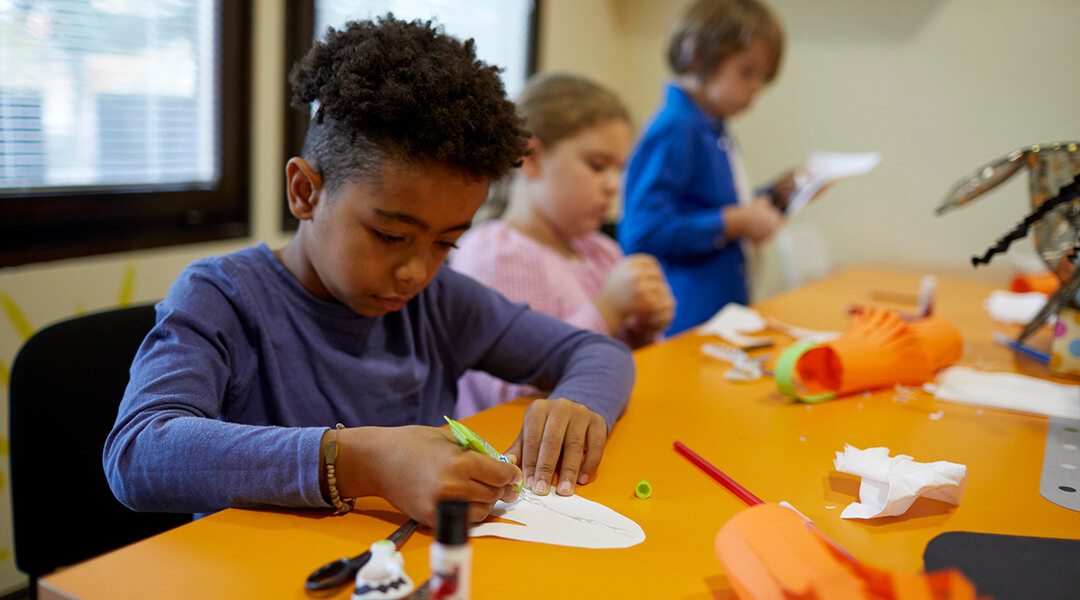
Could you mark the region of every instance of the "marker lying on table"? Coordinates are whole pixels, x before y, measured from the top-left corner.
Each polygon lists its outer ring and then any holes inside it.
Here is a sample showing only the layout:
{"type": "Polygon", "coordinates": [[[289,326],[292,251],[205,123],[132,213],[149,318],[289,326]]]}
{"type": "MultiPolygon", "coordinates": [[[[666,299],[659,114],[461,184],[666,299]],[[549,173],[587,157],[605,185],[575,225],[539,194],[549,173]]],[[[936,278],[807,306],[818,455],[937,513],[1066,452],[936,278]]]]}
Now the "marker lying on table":
{"type": "MultiPolygon", "coordinates": [[[[712,477],[749,506],[764,504],[762,500],[685,445],[679,441],[674,441],[674,448],[691,462],[712,477]]],[[[804,520],[808,529],[815,530],[826,541],[836,549],[856,563],[860,562],[823,532],[808,518],[790,504],[785,501],[778,503],[794,511],[804,520]]]]}
{"type": "Polygon", "coordinates": [[[1045,364],[1049,364],[1051,358],[1047,354],[1011,339],[1003,333],[999,332],[993,332],[993,340],[1031,358],[1039,361],[1045,364]]]}
{"type": "MultiPolygon", "coordinates": [[[[514,464],[509,458],[496,450],[488,443],[464,425],[444,415],[444,418],[449,425],[450,429],[458,443],[463,447],[474,450],[508,464],[514,464]]],[[[515,488],[521,491],[523,484],[523,480],[514,484],[515,488]]]]}

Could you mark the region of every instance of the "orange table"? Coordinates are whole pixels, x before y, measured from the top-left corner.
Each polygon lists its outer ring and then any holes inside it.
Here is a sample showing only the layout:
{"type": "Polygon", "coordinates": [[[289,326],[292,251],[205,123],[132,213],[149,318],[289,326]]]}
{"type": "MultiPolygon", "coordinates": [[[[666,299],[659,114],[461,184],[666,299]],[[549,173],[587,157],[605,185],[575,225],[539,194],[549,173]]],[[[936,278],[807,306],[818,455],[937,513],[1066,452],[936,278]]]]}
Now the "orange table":
{"type": "MultiPolygon", "coordinates": [[[[939,402],[921,391],[908,402],[896,401],[893,389],[810,406],[782,399],[771,380],[739,385],[724,380],[725,364],[703,356],[698,347],[711,339],[687,334],[636,353],[637,383],[629,409],[612,432],[598,479],[578,492],[639,522],[648,539],[634,548],[612,550],[575,549],[490,538],[474,540],[473,598],[644,597],[703,599],[731,596],[726,578],[712,555],[713,538],[726,521],[745,505],[672,449],[673,440],[680,440],[767,502],[789,501],[859,560],[888,569],[919,571],[926,542],[944,531],[959,530],[1080,539],[1080,514],[1045,501],[1038,493],[1047,419],[939,402]],[[920,498],[904,516],[863,521],[839,520],[840,509],[857,499],[859,479],[834,471],[831,460],[846,442],[861,448],[885,446],[921,461],[947,460],[969,466],[966,496],[958,507],[920,498]],[[640,479],[649,479],[655,491],[649,500],[636,499],[632,490],[640,479]]],[[[328,511],[228,510],[44,578],[40,585],[41,598],[308,598],[302,584],[309,571],[331,559],[357,554],[405,520],[382,500],[366,499],[349,515],[333,518],[328,511]]],[[[758,304],[755,308],[795,326],[842,330],[848,302],[871,303],[871,290],[915,293],[920,274],[857,267],[758,304]]],[[[965,351],[960,364],[1047,377],[1046,367],[991,343],[994,328],[1015,334],[1016,329],[993,324],[980,306],[993,287],[964,280],[939,278],[935,313],[952,321],[965,336],[965,351]]],[[[520,401],[478,414],[466,423],[498,447],[507,447],[515,436],[526,405],[520,401]]],[[[422,529],[403,548],[408,573],[418,582],[427,579],[430,532],[422,529]]],[[[349,598],[347,588],[330,598],[349,598]]],[[[778,349],[790,341],[778,334],[778,349]]],[[[1033,343],[1049,345],[1045,334],[1033,343]]]]}

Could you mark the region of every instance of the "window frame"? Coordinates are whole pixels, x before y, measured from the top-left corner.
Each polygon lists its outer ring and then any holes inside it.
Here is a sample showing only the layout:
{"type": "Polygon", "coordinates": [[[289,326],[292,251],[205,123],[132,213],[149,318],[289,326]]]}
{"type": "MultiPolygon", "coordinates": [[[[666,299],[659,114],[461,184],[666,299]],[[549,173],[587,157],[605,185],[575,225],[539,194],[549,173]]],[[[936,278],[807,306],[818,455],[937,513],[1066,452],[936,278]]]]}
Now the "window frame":
{"type": "Polygon", "coordinates": [[[0,190],[0,268],[37,262],[216,240],[247,237],[251,232],[249,175],[251,71],[252,11],[251,0],[223,0],[219,7],[219,31],[221,43],[220,104],[220,182],[200,190],[176,184],[147,184],[128,186],[47,187],[0,190]]]}
{"type": "MultiPolygon", "coordinates": [[[[284,119],[284,136],[282,166],[294,156],[300,156],[309,121],[310,120],[305,112],[292,107],[291,102],[292,95],[287,76],[296,62],[302,58],[314,41],[315,11],[315,0],[295,0],[287,3],[286,13],[285,56],[285,78],[283,99],[285,108],[284,119]]],[[[526,56],[526,76],[530,77],[536,73],[540,32],[540,17],[542,0],[533,0],[533,9],[529,21],[529,45],[526,56]]],[[[287,201],[282,200],[281,230],[285,232],[296,231],[299,221],[291,214],[287,201]]]]}

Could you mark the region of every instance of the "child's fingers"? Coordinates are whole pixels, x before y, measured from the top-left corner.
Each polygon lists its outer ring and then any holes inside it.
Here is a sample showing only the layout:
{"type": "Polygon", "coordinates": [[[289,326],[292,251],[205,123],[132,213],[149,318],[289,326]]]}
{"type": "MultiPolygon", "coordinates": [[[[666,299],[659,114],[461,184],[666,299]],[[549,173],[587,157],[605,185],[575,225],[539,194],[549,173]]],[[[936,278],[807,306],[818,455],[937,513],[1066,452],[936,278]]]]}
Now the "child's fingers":
{"type": "Polygon", "coordinates": [[[469,477],[477,484],[486,486],[497,491],[492,500],[502,495],[502,489],[506,486],[521,481],[521,472],[516,465],[505,463],[481,453],[475,453],[468,456],[471,462],[468,466],[469,477]]]}
{"type": "Polygon", "coordinates": [[[586,451],[577,480],[579,484],[585,484],[595,479],[597,470],[601,461],[606,443],[607,425],[600,418],[598,422],[591,423],[586,434],[586,451]]]}
{"type": "MultiPolygon", "coordinates": [[[[563,449],[563,443],[568,422],[568,411],[563,407],[564,403],[569,404],[570,400],[560,399],[554,401],[555,408],[547,412],[542,428],[542,434],[539,438],[539,447],[537,448],[533,490],[537,495],[547,495],[551,482],[555,473],[555,468],[563,449]]],[[[527,446],[526,451],[527,455],[531,453],[527,446]]]]}
{"type": "Polygon", "coordinates": [[[562,449],[562,467],[558,481],[557,494],[565,496],[572,495],[574,491],[574,487],[578,479],[578,473],[585,453],[586,435],[589,428],[589,417],[578,416],[577,418],[571,419],[567,426],[562,449]]]}
{"type": "Polygon", "coordinates": [[[519,459],[525,483],[525,488],[534,489],[535,481],[535,469],[545,421],[548,403],[542,400],[538,400],[531,403],[527,409],[521,432],[510,451],[516,453],[519,459]]]}
{"type": "Polygon", "coordinates": [[[477,523],[484,520],[490,513],[494,506],[494,502],[490,503],[470,502],[468,508],[468,513],[467,517],[469,523],[477,523]]]}

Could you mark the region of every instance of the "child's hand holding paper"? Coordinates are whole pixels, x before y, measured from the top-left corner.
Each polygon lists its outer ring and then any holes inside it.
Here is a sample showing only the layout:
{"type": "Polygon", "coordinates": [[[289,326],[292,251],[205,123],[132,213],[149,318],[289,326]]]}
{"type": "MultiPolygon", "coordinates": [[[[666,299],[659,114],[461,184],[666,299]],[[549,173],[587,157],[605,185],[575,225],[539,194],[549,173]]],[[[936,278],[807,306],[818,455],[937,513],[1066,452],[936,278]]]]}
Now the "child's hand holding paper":
{"type": "Polygon", "coordinates": [[[797,172],[795,176],[795,189],[788,197],[784,216],[790,218],[800,211],[821,191],[828,185],[840,179],[865,173],[873,169],[881,160],[878,152],[858,153],[813,152],[805,163],[805,171],[797,172]]]}

